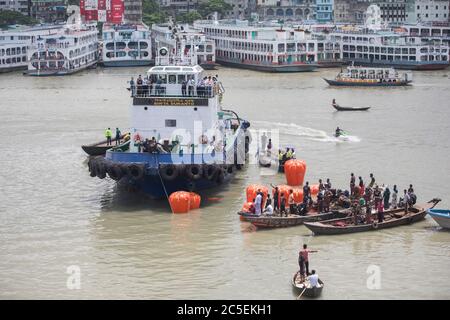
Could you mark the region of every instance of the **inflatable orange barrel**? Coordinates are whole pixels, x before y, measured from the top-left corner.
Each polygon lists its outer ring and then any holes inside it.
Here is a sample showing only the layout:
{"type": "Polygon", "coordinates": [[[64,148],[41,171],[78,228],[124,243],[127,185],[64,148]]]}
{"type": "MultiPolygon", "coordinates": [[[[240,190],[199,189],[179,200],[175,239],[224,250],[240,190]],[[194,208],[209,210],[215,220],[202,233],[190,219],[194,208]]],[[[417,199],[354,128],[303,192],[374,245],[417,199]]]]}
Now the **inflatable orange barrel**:
{"type": "Polygon", "coordinates": [[[319,192],[319,184],[314,184],[316,185],[311,185],[310,188],[311,196],[316,196],[319,192]]]}
{"type": "Polygon", "coordinates": [[[190,192],[190,210],[195,209],[201,208],[200,207],[201,199],[201,196],[196,193],[192,192],[190,192]]]}
{"type": "Polygon", "coordinates": [[[262,203],[264,208],[265,204],[265,203],[267,199],[268,192],[268,188],[263,185],[253,184],[251,185],[250,185],[246,188],[246,192],[247,202],[253,202],[253,201],[255,198],[258,190],[260,190],[263,194],[263,199],[262,203]]]}
{"type": "Polygon", "coordinates": [[[188,212],[190,208],[190,204],[191,196],[189,192],[182,191],[178,191],[173,193],[169,196],[169,202],[173,213],[186,213],[188,212]]]}
{"type": "Polygon", "coordinates": [[[306,163],[302,160],[296,159],[293,159],[286,161],[284,165],[284,170],[286,178],[287,184],[291,186],[299,186],[303,184],[304,178],[306,171],[306,163]]]}
{"type": "Polygon", "coordinates": [[[294,200],[296,203],[300,203],[303,202],[303,189],[297,188],[293,188],[293,192],[294,200]]]}

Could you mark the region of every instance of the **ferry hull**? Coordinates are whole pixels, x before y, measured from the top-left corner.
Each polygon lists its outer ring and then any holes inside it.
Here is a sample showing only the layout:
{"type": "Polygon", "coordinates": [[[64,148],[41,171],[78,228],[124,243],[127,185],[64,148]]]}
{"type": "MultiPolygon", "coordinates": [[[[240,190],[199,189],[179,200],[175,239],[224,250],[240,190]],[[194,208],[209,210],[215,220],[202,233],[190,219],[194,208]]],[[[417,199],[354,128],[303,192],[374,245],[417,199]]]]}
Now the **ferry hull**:
{"type": "Polygon", "coordinates": [[[93,61],[88,64],[84,66],[77,69],[58,71],[60,70],[28,70],[24,72],[24,75],[33,76],[41,76],[39,77],[48,76],[62,76],[67,75],[74,74],[81,71],[86,69],[95,68],[97,64],[97,61],[93,61]]]}
{"type": "Polygon", "coordinates": [[[126,67],[145,66],[154,65],[154,61],[152,60],[118,60],[116,61],[103,61],[102,64],[105,67],[126,67]]]}
{"type": "Polygon", "coordinates": [[[0,68],[0,74],[2,73],[6,73],[16,71],[25,70],[27,69],[27,65],[23,65],[25,66],[16,66],[12,67],[0,68]]]}
{"type": "Polygon", "coordinates": [[[203,63],[199,65],[205,70],[216,70],[218,65],[219,64],[213,63],[203,63]]]}
{"type": "Polygon", "coordinates": [[[327,79],[323,79],[331,86],[341,86],[362,87],[393,87],[406,86],[410,84],[411,83],[406,81],[392,82],[386,82],[378,83],[380,82],[372,83],[352,82],[339,81],[327,79]]]}
{"type": "Polygon", "coordinates": [[[283,73],[304,72],[310,72],[315,70],[318,66],[315,64],[299,64],[277,65],[260,65],[240,63],[217,59],[218,62],[222,65],[227,66],[247,69],[257,71],[269,72],[274,73],[283,73]]]}
{"type": "Polygon", "coordinates": [[[344,65],[346,63],[343,61],[319,61],[317,65],[319,69],[320,68],[329,68],[340,67],[344,65]]]}
{"type": "Polygon", "coordinates": [[[378,61],[376,62],[372,62],[365,60],[358,60],[353,59],[347,61],[347,64],[350,64],[354,62],[355,65],[365,66],[372,67],[392,67],[396,69],[424,71],[429,70],[443,70],[449,66],[449,62],[435,62],[431,63],[417,62],[395,61],[390,61],[382,62],[378,61]]]}

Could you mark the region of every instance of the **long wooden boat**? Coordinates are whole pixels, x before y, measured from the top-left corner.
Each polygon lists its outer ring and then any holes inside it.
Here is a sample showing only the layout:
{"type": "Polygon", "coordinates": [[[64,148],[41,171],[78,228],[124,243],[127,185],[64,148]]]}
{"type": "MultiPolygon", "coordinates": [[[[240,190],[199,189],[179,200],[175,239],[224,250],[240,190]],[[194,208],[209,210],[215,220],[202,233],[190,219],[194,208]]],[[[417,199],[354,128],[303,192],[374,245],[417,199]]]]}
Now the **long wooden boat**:
{"type": "Polygon", "coordinates": [[[333,107],[338,111],[366,111],[370,109],[370,107],[344,107],[340,106],[337,104],[332,104],[333,107]]]}
{"type": "MultiPolygon", "coordinates": [[[[115,143],[116,139],[112,139],[112,143],[111,145],[107,145],[107,140],[105,140],[95,143],[88,145],[83,145],[81,146],[84,151],[89,155],[92,156],[96,156],[105,155],[106,151],[114,147],[116,147],[115,143]]],[[[121,151],[125,151],[128,150],[129,144],[124,143],[122,145],[116,146],[118,147],[123,146],[122,148],[126,148],[121,151]],[[127,144],[124,147],[123,145],[127,144]]],[[[121,136],[121,140],[125,137],[126,133],[121,136]]]]}
{"type": "Polygon", "coordinates": [[[308,280],[304,281],[305,282],[300,282],[299,279],[300,278],[298,272],[296,272],[293,276],[292,281],[292,285],[294,289],[297,294],[301,294],[301,296],[305,296],[311,298],[315,298],[321,295],[324,285],[323,281],[319,278],[318,282],[320,286],[312,287],[311,286],[308,280]]]}
{"type": "Polygon", "coordinates": [[[411,81],[405,80],[388,81],[382,82],[374,80],[368,80],[354,79],[353,81],[347,80],[334,80],[323,78],[330,86],[351,86],[356,87],[354,86],[361,87],[391,87],[406,86],[410,85],[411,81]]]}
{"type": "Polygon", "coordinates": [[[333,210],[329,212],[317,214],[317,213],[308,214],[304,216],[298,215],[288,215],[287,217],[260,215],[262,216],[256,216],[255,214],[243,212],[237,212],[242,218],[242,220],[252,223],[255,226],[259,228],[279,228],[295,226],[300,225],[306,222],[310,222],[326,220],[338,218],[342,218],[347,216],[348,209],[337,211],[339,210],[333,210]]]}
{"type": "Polygon", "coordinates": [[[420,205],[416,205],[410,208],[406,215],[403,208],[386,211],[384,214],[385,219],[382,223],[377,223],[377,214],[373,212],[372,217],[373,224],[369,224],[365,223],[356,225],[353,224],[353,217],[349,217],[337,219],[333,219],[317,222],[306,222],[303,224],[316,235],[332,235],[353,233],[369,231],[374,231],[411,224],[423,220],[427,213],[427,209],[433,208],[441,199],[433,199],[426,204],[420,205]]]}

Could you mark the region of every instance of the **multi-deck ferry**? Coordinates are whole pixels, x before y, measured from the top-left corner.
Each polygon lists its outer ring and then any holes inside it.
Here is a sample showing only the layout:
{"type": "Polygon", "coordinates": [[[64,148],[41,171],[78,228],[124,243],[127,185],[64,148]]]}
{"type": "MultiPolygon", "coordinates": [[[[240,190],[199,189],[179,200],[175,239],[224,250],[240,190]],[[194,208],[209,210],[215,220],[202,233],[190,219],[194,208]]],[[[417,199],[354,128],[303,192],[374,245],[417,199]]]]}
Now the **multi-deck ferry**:
{"type": "Polygon", "coordinates": [[[107,67],[136,66],[143,66],[153,64],[152,51],[152,43],[149,29],[146,25],[142,24],[131,25],[127,24],[118,25],[104,24],[103,31],[101,56],[103,65],[107,67]]]}
{"type": "Polygon", "coordinates": [[[180,25],[176,25],[172,23],[167,24],[153,25],[152,28],[152,36],[154,40],[156,49],[163,47],[167,48],[170,52],[171,56],[180,56],[175,52],[179,51],[183,56],[194,56],[195,64],[199,65],[206,70],[211,70],[216,68],[216,49],[214,41],[206,38],[205,34],[201,31],[197,30],[186,24],[180,25]]]}
{"type": "MultiPolygon", "coordinates": [[[[133,186],[154,198],[166,197],[172,192],[180,190],[192,191],[212,188],[228,181],[233,177],[234,171],[242,168],[251,138],[248,130],[250,123],[240,118],[234,111],[223,109],[220,97],[224,94],[224,88],[219,80],[207,75],[200,65],[192,65],[192,60],[184,61],[179,57],[171,59],[175,64],[154,66],[148,72],[144,79],[140,78],[133,80],[129,89],[131,93],[131,104],[130,108],[131,120],[131,137],[117,147],[113,147],[107,151],[105,156],[91,158],[89,162],[90,175],[102,179],[108,176],[113,180],[133,186]]],[[[159,48],[162,54],[167,55],[167,48],[159,48]]]]}
{"type": "Polygon", "coordinates": [[[98,31],[95,24],[84,25],[78,24],[66,24],[62,29],[56,30],[50,34],[40,35],[31,42],[30,49],[28,53],[28,70],[24,73],[31,76],[41,76],[64,75],[71,74],[96,65],[98,60],[98,39],[97,35],[98,31]]]}
{"type": "Polygon", "coordinates": [[[27,69],[28,63],[28,51],[32,42],[34,42],[38,36],[49,34],[58,30],[61,29],[61,25],[49,25],[47,26],[23,27],[18,29],[5,31],[0,31],[0,73],[18,70],[27,69]]]}

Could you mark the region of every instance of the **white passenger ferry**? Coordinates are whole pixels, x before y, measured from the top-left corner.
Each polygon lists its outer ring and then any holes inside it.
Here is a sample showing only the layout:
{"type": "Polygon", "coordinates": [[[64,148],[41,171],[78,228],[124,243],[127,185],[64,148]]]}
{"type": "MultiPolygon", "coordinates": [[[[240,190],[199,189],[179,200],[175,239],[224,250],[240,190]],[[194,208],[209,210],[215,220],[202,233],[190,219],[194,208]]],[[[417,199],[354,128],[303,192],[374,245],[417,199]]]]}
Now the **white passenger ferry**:
{"type": "Polygon", "coordinates": [[[319,67],[337,66],[342,64],[339,43],[330,40],[325,34],[313,32],[302,27],[282,26],[271,24],[251,24],[247,21],[241,20],[208,20],[204,21],[197,21],[194,26],[202,29],[208,38],[215,40],[217,61],[221,64],[268,72],[292,72],[311,71],[319,67]]]}
{"type": "Polygon", "coordinates": [[[31,76],[40,76],[63,75],[71,74],[96,65],[98,60],[98,31],[95,24],[86,25],[70,24],[50,34],[40,35],[32,42],[28,55],[28,70],[24,73],[31,76]]]}
{"type": "Polygon", "coordinates": [[[28,51],[32,42],[40,35],[51,34],[62,27],[58,25],[51,25],[49,26],[23,27],[12,30],[4,31],[0,31],[0,73],[18,70],[27,69],[28,63],[28,51]]]}
{"type": "Polygon", "coordinates": [[[399,69],[422,70],[434,70],[446,68],[449,64],[449,50],[447,46],[442,44],[431,41],[427,41],[417,36],[411,36],[399,33],[391,29],[383,30],[372,30],[361,27],[344,27],[332,31],[330,35],[333,40],[341,44],[341,54],[344,61],[366,66],[392,67],[399,69]]]}
{"type": "Polygon", "coordinates": [[[216,49],[214,40],[207,39],[204,33],[195,29],[188,25],[176,25],[172,23],[167,24],[153,25],[152,28],[152,34],[155,44],[155,48],[160,48],[164,47],[168,49],[171,56],[179,56],[176,51],[187,57],[194,56],[194,60],[196,64],[200,65],[203,69],[208,70],[215,69],[216,65],[216,49]]]}
{"type": "Polygon", "coordinates": [[[102,64],[107,67],[138,66],[149,65],[153,64],[151,36],[149,28],[143,24],[137,24],[133,25],[127,24],[118,25],[108,24],[103,25],[102,48],[102,64]]]}

